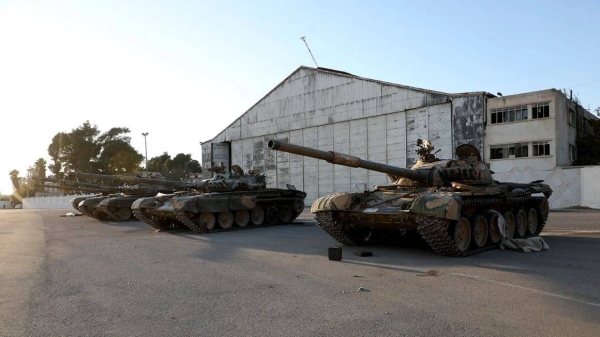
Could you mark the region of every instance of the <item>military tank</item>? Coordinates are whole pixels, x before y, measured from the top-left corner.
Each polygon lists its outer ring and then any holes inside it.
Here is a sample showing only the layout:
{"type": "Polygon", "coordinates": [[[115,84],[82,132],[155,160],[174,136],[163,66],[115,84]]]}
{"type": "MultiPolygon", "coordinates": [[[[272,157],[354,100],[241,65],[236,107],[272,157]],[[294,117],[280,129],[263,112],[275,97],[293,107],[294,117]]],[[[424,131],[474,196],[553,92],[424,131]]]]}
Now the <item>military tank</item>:
{"type": "MultiPolygon", "coordinates": [[[[159,230],[187,228],[181,221],[177,219],[171,200],[174,197],[181,197],[195,195],[202,193],[205,189],[205,183],[210,179],[198,182],[194,181],[182,182],[177,182],[174,186],[181,190],[177,191],[172,194],[158,194],[157,196],[141,198],[137,200],[132,204],[131,208],[136,218],[159,230]]],[[[215,166],[213,161],[212,166],[206,170],[218,174],[225,172],[225,165],[215,166]]]]}
{"type": "Polygon", "coordinates": [[[35,187],[49,188],[60,189],[64,191],[74,191],[82,193],[93,193],[93,195],[78,196],[71,199],[70,203],[74,209],[86,215],[95,217],[93,213],[89,211],[89,208],[85,207],[79,207],[81,202],[89,198],[95,198],[107,195],[118,191],[113,188],[104,186],[97,184],[86,183],[62,179],[50,178],[32,178],[34,181],[49,182],[55,183],[57,185],[39,184],[34,184],[35,187]]]}
{"type": "Polygon", "coordinates": [[[226,172],[222,162],[220,167],[213,168],[215,175],[210,179],[202,181],[198,188],[202,193],[191,195],[172,197],[169,201],[169,206],[176,218],[193,231],[200,233],[207,233],[270,226],[280,224],[291,223],[304,209],[305,192],[296,190],[294,186],[288,184],[286,189],[266,188],[266,177],[256,170],[250,170],[246,173],[237,165],[232,166],[231,172],[226,172]]]}
{"type": "Polygon", "coordinates": [[[177,189],[172,186],[181,183],[166,180],[156,179],[141,178],[133,176],[93,174],[89,173],[73,172],[70,176],[95,180],[108,181],[115,183],[126,183],[117,188],[120,193],[96,198],[87,199],[82,203],[95,210],[98,209],[104,213],[108,218],[117,221],[126,221],[135,220],[131,207],[138,198],[153,197],[160,193],[172,193],[177,189]]]}
{"type": "Polygon", "coordinates": [[[383,239],[396,238],[410,232],[419,234],[436,253],[453,256],[468,256],[497,248],[502,237],[499,223],[500,215],[505,219],[505,236],[523,238],[539,235],[547,221],[549,208],[548,199],[552,193],[552,188],[538,180],[527,184],[498,182],[493,179],[491,170],[482,160],[477,148],[469,144],[463,144],[456,148],[456,160],[444,160],[436,158],[433,152],[434,148],[427,140],[418,140],[420,159],[411,169],[407,169],[364,160],[350,155],[327,151],[322,151],[272,140],[267,145],[271,149],[324,160],[330,163],[351,167],[358,167],[388,174],[392,182],[390,186],[377,186],[373,189],[359,193],[337,193],[319,198],[312,203],[311,212],[315,214],[317,225],[340,243],[348,245],[362,245],[373,244],[383,239]]]}

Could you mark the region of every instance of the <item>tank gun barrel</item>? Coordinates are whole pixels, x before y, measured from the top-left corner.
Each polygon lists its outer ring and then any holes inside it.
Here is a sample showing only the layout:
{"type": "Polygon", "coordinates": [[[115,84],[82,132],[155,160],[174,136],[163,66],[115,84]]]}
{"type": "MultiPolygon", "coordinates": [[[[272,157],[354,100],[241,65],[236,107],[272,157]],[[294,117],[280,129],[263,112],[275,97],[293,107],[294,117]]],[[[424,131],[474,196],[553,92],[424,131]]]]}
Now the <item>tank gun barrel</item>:
{"type": "Polygon", "coordinates": [[[133,176],[119,175],[111,175],[97,174],[77,172],[70,172],[68,176],[72,177],[105,180],[128,183],[131,184],[138,184],[159,185],[168,186],[176,188],[193,188],[195,185],[191,183],[179,181],[165,180],[158,179],[142,178],[133,176]]]}
{"type": "Polygon", "coordinates": [[[54,189],[69,190],[79,191],[83,192],[100,193],[113,193],[116,191],[100,188],[89,188],[70,186],[60,186],[54,185],[38,184],[34,184],[34,187],[38,187],[54,189]]]}
{"type": "Polygon", "coordinates": [[[375,162],[364,160],[357,157],[346,154],[339,153],[331,151],[323,151],[302,146],[282,142],[275,140],[269,140],[268,144],[268,148],[279,151],[287,152],[303,156],[324,160],[330,163],[350,167],[358,167],[370,170],[403,177],[417,181],[429,181],[429,170],[412,170],[375,162]]]}
{"type": "MultiPolygon", "coordinates": [[[[98,189],[107,188],[112,188],[116,190],[117,186],[106,186],[98,184],[90,183],[86,183],[78,181],[68,180],[64,180],[53,178],[33,178],[34,181],[50,182],[53,183],[58,184],[58,186],[74,187],[81,187],[100,188],[98,189]]],[[[47,185],[45,186],[49,186],[51,185],[47,185]]]]}

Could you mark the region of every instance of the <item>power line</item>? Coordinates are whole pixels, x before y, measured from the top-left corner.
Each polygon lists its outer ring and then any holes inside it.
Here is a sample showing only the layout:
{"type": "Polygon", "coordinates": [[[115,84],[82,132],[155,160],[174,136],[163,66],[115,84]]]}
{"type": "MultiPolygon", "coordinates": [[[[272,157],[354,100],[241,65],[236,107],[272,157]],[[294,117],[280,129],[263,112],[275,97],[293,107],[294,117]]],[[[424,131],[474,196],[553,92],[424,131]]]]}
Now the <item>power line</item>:
{"type": "Polygon", "coordinates": [[[593,81],[592,81],[581,84],[576,85],[568,87],[568,88],[572,88],[585,85],[597,82],[600,82],[600,79],[598,79],[593,81]]]}

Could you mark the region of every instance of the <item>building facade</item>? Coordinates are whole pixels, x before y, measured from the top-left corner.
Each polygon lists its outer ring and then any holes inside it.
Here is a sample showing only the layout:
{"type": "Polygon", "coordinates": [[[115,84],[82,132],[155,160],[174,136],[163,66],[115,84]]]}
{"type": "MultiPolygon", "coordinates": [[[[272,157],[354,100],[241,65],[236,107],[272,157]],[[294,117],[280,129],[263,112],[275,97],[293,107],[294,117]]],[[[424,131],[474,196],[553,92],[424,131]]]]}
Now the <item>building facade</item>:
{"type": "MultiPolygon", "coordinates": [[[[562,199],[573,200],[572,196],[581,192],[573,190],[581,181],[573,171],[553,171],[556,167],[570,166],[576,157],[576,137],[591,132],[585,121],[596,117],[555,89],[500,97],[484,92],[452,94],[373,80],[325,68],[300,67],[214,138],[202,143],[202,164],[205,169],[222,162],[229,168],[235,164],[246,170],[254,169],[266,174],[268,187],[285,188],[288,183],[307,193],[306,204],[310,204],[319,197],[336,192],[360,191],[391,182],[385,174],[331,164],[314,159],[267,149],[266,144],[272,139],[326,151],[345,153],[364,159],[401,167],[410,167],[418,160],[416,139],[428,139],[438,151],[437,157],[453,159],[455,147],[468,143],[476,146],[499,180],[510,179],[527,182],[541,178],[555,179],[553,187],[562,192],[553,196],[556,205],[562,205],[562,199]]],[[[203,169],[204,179],[212,173],[203,169]]]]}
{"type": "Polygon", "coordinates": [[[485,148],[485,158],[490,162],[492,170],[496,172],[508,172],[515,169],[551,170],[558,166],[571,166],[576,159],[577,154],[576,139],[585,134],[594,134],[586,121],[597,118],[575,102],[564,95],[561,91],[554,89],[540,91],[507,96],[487,98],[487,120],[484,140],[485,148]]]}
{"type": "MultiPolygon", "coordinates": [[[[335,165],[309,158],[271,150],[266,147],[267,142],[272,139],[317,149],[350,154],[360,158],[402,167],[411,167],[417,160],[416,145],[417,139],[428,139],[439,151],[438,155],[444,158],[452,158],[454,147],[466,143],[475,144],[483,153],[483,136],[486,99],[491,95],[483,92],[451,94],[368,79],[337,71],[321,68],[300,67],[258,102],[213,139],[202,143],[203,168],[222,162],[229,167],[235,163],[245,170],[254,169],[266,174],[269,187],[285,188],[287,183],[307,192],[307,205],[320,196],[340,191],[359,191],[390,182],[386,175],[381,173],[335,165]]],[[[211,173],[207,170],[202,170],[207,175],[211,173]]]]}

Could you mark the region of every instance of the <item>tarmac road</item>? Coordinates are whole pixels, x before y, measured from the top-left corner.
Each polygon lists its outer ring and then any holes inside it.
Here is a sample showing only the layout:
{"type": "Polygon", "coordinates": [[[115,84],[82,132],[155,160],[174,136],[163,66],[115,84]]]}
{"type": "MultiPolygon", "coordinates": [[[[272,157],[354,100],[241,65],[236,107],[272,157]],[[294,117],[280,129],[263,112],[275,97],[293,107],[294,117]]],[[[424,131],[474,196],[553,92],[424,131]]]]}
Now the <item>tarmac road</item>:
{"type": "Polygon", "coordinates": [[[403,336],[495,336],[518,335],[554,336],[599,336],[600,329],[600,212],[552,212],[544,236],[551,250],[529,254],[498,250],[466,258],[441,257],[424,248],[386,247],[367,247],[373,257],[358,257],[352,253],[366,248],[343,247],[343,261],[337,262],[327,260],[327,248],[337,243],[313,223],[309,214],[300,217],[306,220],[293,225],[202,235],[184,231],[157,232],[141,222],[118,223],[109,221],[101,222],[84,216],[64,218],[58,215],[73,211],[0,210],[0,336],[403,336]],[[426,276],[431,269],[437,271],[437,276],[426,276]]]}

